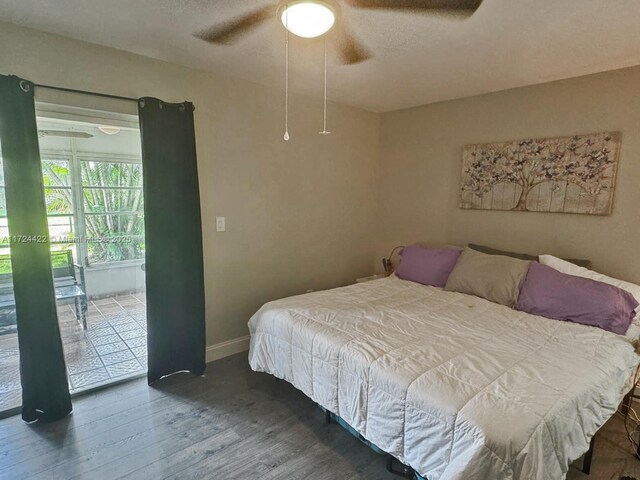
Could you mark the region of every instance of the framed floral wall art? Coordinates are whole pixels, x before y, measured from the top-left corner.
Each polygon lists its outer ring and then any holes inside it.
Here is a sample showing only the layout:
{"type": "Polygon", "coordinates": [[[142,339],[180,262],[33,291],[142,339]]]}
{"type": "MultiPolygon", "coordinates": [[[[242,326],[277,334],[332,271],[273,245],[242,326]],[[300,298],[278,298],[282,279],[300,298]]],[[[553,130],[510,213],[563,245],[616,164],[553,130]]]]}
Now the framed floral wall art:
{"type": "Polygon", "coordinates": [[[593,134],[541,139],[527,139],[502,143],[470,145],[464,147],[463,158],[460,207],[464,209],[481,209],[570,213],[599,215],[609,215],[612,208],[621,136],[620,132],[603,132],[593,134]]]}

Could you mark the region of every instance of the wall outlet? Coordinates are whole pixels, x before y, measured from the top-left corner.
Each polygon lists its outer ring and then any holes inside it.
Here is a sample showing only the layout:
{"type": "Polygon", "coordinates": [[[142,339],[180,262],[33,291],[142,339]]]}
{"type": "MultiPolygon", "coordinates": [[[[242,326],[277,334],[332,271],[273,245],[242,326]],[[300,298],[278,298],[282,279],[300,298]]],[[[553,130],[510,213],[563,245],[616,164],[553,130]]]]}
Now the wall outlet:
{"type": "Polygon", "coordinates": [[[219,232],[225,232],[226,230],[226,221],[225,217],[216,217],[216,231],[219,232]]]}

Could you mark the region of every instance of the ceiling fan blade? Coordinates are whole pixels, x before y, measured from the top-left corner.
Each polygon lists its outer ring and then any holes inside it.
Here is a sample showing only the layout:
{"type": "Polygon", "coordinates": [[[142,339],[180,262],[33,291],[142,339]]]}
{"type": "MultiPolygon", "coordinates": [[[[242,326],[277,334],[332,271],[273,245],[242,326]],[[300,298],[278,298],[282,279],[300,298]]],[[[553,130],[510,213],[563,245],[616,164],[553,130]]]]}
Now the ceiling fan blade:
{"type": "Polygon", "coordinates": [[[71,138],[92,138],[94,135],[86,132],[76,131],[47,130],[38,130],[39,137],[52,136],[71,138]]]}
{"type": "Polygon", "coordinates": [[[352,34],[344,25],[336,26],[338,52],[342,65],[352,65],[364,62],[365,61],[372,57],[372,55],[368,49],[358,40],[352,34]]]}
{"type": "Polygon", "coordinates": [[[230,44],[240,36],[245,34],[275,14],[275,6],[265,6],[249,13],[231,20],[223,24],[206,28],[193,34],[197,38],[201,39],[210,43],[225,44],[230,44]]]}
{"type": "Polygon", "coordinates": [[[359,8],[399,10],[459,10],[468,11],[471,13],[478,9],[483,0],[347,0],[347,3],[354,7],[359,8]]]}

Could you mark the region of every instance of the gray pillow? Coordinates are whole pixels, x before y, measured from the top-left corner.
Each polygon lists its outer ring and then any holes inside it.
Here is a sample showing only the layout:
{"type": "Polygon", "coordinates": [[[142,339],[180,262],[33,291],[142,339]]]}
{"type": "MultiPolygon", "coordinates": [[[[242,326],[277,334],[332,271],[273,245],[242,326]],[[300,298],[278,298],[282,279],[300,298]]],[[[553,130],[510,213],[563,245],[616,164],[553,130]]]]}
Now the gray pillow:
{"type": "Polygon", "coordinates": [[[478,296],[493,302],[515,308],[517,302],[521,285],[527,273],[531,262],[500,255],[491,255],[479,252],[469,248],[465,248],[459,258],[446,283],[445,290],[463,293],[478,296]]]}

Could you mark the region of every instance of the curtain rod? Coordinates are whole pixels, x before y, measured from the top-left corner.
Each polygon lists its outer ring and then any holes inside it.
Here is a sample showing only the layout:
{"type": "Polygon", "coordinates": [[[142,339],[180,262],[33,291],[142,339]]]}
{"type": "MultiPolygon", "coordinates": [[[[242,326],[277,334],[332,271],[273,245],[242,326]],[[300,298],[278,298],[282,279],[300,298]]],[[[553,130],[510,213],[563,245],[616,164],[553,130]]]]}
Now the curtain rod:
{"type": "Polygon", "coordinates": [[[128,97],[88,91],[48,85],[38,84],[34,84],[35,87],[66,92],[73,93],[96,96],[120,100],[136,102],[137,103],[140,99],[128,97]]]}

